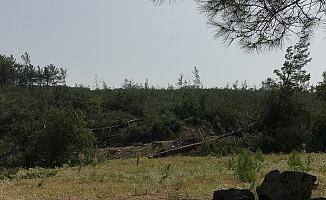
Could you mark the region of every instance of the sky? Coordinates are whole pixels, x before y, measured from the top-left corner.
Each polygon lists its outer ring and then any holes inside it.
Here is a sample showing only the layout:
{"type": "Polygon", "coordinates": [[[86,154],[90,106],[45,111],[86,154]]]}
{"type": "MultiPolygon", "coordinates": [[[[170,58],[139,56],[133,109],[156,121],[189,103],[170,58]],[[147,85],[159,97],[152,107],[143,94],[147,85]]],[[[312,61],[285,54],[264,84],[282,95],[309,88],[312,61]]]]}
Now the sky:
{"type": "MultiPolygon", "coordinates": [[[[96,76],[99,83],[104,81],[109,88],[120,88],[126,78],[140,84],[144,84],[147,78],[150,85],[157,87],[166,87],[170,84],[175,86],[181,73],[187,79],[192,79],[192,73],[195,65],[199,71],[200,78],[205,88],[218,87],[224,87],[229,84],[246,82],[249,86],[260,86],[262,81],[269,77],[275,78],[273,71],[282,67],[286,47],[295,44],[295,40],[276,52],[249,55],[244,53],[235,43],[227,48],[220,39],[214,40],[214,29],[206,24],[206,17],[198,12],[196,4],[189,0],[172,6],[167,3],[161,6],[156,6],[149,0],[68,0],[45,1],[41,0],[1,0],[0,5],[0,54],[8,56],[12,54],[18,62],[22,62],[20,56],[25,52],[29,53],[33,65],[43,67],[49,64],[53,64],[57,67],[67,69],[67,85],[73,86],[82,84],[91,88],[95,88],[96,76]]],[[[322,81],[322,72],[326,70],[325,30],[319,30],[311,42],[310,50],[312,61],[305,68],[311,75],[310,85],[322,81]]]]}

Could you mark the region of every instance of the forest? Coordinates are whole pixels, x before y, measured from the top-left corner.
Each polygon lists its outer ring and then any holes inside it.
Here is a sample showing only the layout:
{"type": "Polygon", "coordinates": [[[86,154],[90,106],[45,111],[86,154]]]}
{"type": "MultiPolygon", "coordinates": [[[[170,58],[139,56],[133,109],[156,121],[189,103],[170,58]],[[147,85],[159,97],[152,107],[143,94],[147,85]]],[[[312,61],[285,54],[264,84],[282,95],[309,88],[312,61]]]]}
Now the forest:
{"type": "Polygon", "coordinates": [[[147,82],[140,84],[126,78],[121,88],[109,88],[104,82],[99,86],[97,80],[95,90],[82,85],[66,86],[67,70],[51,64],[44,67],[32,65],[29,53],[24,53],[21,57],[24,63],[18,63],[13,55],[0,55],[0,166],[9,167],[21,166],[26,167],[54,167],[66,164],[77,165],[82,156],[84,163],[90,163],[98,154],[98,150],[107,147],[147,143],[165,140],[177,140],[185,144],[204,141],[202,146],[188,153],[199,156],[219,154],[228,155],[249,147],[253,152],[259,148],[265,153],[278,152],[290,152],[294,149],[310,152],[325,152],[326,145],[326,72],[322,73],[323,81],[314,86],[309,85],[310,74],[303,69],[311,60],[309,52],[309,43],[304,39],[287,48],[284,64],[274,71],[276,79],[268,78],[258,87],[250,87],[245,83],[236,82],[223,88],[204,88],[199,75],[199,71],[195,66],[191,81],[181,75],[176,84],[165,88],[156,88],[147,82]],[[235,133],[219,140],[210,139],[228,133],[235,133]],[[182,134],[186,128],[196,130],[188,135],[182,134]]]}

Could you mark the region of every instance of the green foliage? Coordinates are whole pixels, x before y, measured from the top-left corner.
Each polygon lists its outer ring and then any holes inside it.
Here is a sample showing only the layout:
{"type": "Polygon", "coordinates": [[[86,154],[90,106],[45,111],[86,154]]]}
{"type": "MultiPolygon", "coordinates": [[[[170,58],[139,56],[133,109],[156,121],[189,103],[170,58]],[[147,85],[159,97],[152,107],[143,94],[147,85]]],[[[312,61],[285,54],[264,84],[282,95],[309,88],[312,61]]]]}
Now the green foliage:
{"type": "Polygon", "coordinates": [[[322,109],[318,110],[317,114],[316,115],[313,127],[312,133],[314,137],[311,145],[306,145],[309,147],[314,151],[323,151],[323,153],[326,149],[326,98],[326,71],[324,72],[323,73],[323,81],[318,84],[315,89],[316,89],[316,94],[319,100],[321,100],[322,104],[322,109]]]}
{"type": "Polygon", "coordinates": [[[13,56],[7,57],[3,55],[0,54],[0,86],[1,86],[5,85],[9,83],[13,83],[15,81],[16,71],[15,60],[13,56]]]}
{"type": "MultiPolygon", "coordinates": [[[[251,142],[250,139],[246,133],[244,133],[243,136],[238,138],[234,137],[227,137],[216,140],[213,140],[207,139],[203,141],[202,145],[195,150],[191,152],[191,155],[196,156],[209,156],[207,155],[225,156],[232,155],[240,153],[244,150],[242,149],[251,148],[255,148],[257,144],[252,144],[256,141],[251,142]]],[[[199,141],[203,139],[198,137],[199,141]]]]}
{"type": "Polygon", "coordinates": [[[122,130],[120,134],[121,134],[119,138],[120,138],[120,142],[122,142],[126,144],[135,143],[139,142],[144,143],[150,142],[151,136],[151,135],[148,129],[147,130],[145,126],[138,126],[135,124],[131,124],[130,126],[122,130]]]}
{"type": "Polygon", "coordinates": [[[20,169],[20,167],[10,168],[7,169],[6,167],[2,166],[0,166],[0,180],[5,179],[10,179],[15,178],[17,174],[20,169]]]}
{"type": "Polygon", "coordinates": [[[232,155],[228,160],[228,170],[234,170],[235,168],[235,164],[236,164],[234,159],[232,155]]]}
{"type": "Polygon", "coordinates": [[[235,168],[235,175],[241,180],[245,182],[255,183],[256,181],[256,171],[258,167],[257,163],[253,160],[251,153],[249,150],[245,150],[242,154],[239,154],[237,160],[235,168]]]}
{"type": "Polygon", "coordinates": [[[42,132],[36,141],[34,149],[26,157],[26,162],[31,166],[37,165],[38,166],[61,166],[69,161],[74,165],[79,164],[79,160],[78,155],[81,153],[85,155],[85,163],[90,163],[95,154],[94,143],[95,139],[93,134],[90,130],[86,128],[86,124],[83,118],[82,113],[71,110],[53,109],[48,109],[46,113],[46,119],[47,123],[44,126],[42,132]]]}
{"type": "MultiPolygon", "coordinates": [[[[175,135],[179,132],[180,132],[182,126],[182,122],[172,113],[168,111],[165,111],[164,113],[156,117],[151,119],[151,123],[149,128],[151,133],[151,136],[152,140],[167,140],[175,138],[175,135]]],[[[146,116],[149,117],[151,116],[146,116]]]]}
{"type": "Polygon", "coordinates": [[[317,96],[318,96],[318,98],[322,100],[325,106],[326,106],[326,71],[324,71],[322,75],[323,77],[323,81],[321,82],[315,87],[317,96]]]}
{"type": "MultiPolygon", "coordinates": [[[[282,48],[285,41],[292,40],[294,36],[298,38],[304,35],[310,39],[318,29],[325,21],[324,9],[325,1],[315,1],[308,3],[304,0],[298,0],[294,3],[288,0],[267,2],[263,1],[255,1],[243,3],[242,1],[218,1],[196,0],[199,11],[207,16],[207,24],[216,30],[212,31],[215,33],[214,38],[220,39],[228,46],[235,42],[245,53],[264,52],[274,50],[278,50],[282,48]]],[[[156,5],[160,5],[167,1],[164,0],[152,0],[156,5]]],[[[171,4],[178,2],[175,0],[168,2],[171,4]]]]}
{"type": "Polygon", "coordinates": [[[175,140],[184,145],[204,140],[203,145],[190,153],[193,155],[216,155],[221,156],[239,153],[245,148],[257,150],[254,158],[263,162],[262,153],[289,151],[300,148],[305,141],[307,151],[325,151],[325,107],[323,108],[326,80],[308,92],[306,83],[310,77],[303,68],[310,61],[307,41],[303,38],[294,46],[288,48],[284,65],[280,70],[275,70],[278,80],[268,79],[260,89],[251,88],[244,82],[239,86],[237,80],[232,87],[203,89],[198,68],[194,68],[192,81],[185,79],[182,74],[178,80],[177,87],[157,88],[150,86],[147,79],[144,86],[126,78],[122,88],[113,89],[109,88],[92,90],[82,85],[71,87],[65,86],[66,70],[50,64],[44,67],[36,67],[32,64],[30,56],[26,53],[22,56],[23,63],[17,63],[13,57],[0,56],[0,165],[9,168],[18,166],[29,167],[53,167],[65,164],[80,165],[79,154],[84,155],[83,164],[92,164],[96,156],[97,147],[120,146],[136,143],[146,143],[158,140],[175,140]],[[233,136],[211,141],[211,137],[217,137],[231,132],[238,133],[233,136]],[[319,99],[315,99],[315,90],[319,99]]]}
{"type": "Polygon", "coordinates": [[[314,161],[313,157],[310,155],[309,155],[305,161],[306,169],[306,171],[309,171],[311,169],[311,165],[314,161]]]}
{"type": "Polygon", "coordinates": [[[200,79],[199,72],[199,71],[195,65],[194,70],[192,73],[193,73],[193,86],[191,87],[198,89],[203,88],[203,85],[200,79]]]}
{"type": "Polygon", "coordinates": [[[258,148],[255,153],[255,157],[258,161],[263,162],[264,162],[264,156],[262,150],[259,148],[258,148]]]}
{"type": "Polygon", "coordinates": [[[216,141],[206,140],[205,140],[200,147],[195,150],[195,152],[193,152],[193,155],[199,156],[216,155],[220,152],[223,152],[218,150],[221,150],[219,149],[217,143],[216,145],[216,141]]]}
{"type": "Polygon", "coordinates": [[[278,84],[281,88],[281,92],[280,101],[284,96],[288,96],[296,90],[300,90],[305,89],[307,83],[310,79],[310,74],[307,74],[306,70],[303,70],[303,67],[307,65],[313,59],[309,58],[310,54],[308,49],[310,44],[307,37],[304,36],[300,38],[298,43],[293,46],[288,47],[286,53],[285,58],[286,60],[281,70],[275,70],[274,72],[279,78],[278,84]]]}
{"type": "Polygon", "coordinates": [[[20,174],[19,178],[24,179],[42,179],[52,177],[56,175],[58,171],[59,170],[53,169],[48,169],[37,167],[32,169],[24,171],[22,174],[20,174]]]}
{"type": "Polygon", "coordinates": [[[287,162],[290,169],[290,170],[295,171],[305,171],[309,170],[309,167],[312,161],[312,158],[310,157],[309,156],[305,164],[301,161],[300,155],[298,151],[294,150],[292,150],[292,152],[290,154],[287,162]]]}
{"type": "Polygon", "coordinates": [[[324,110],[317,115],[313,126],[312,133],[314,137],[311,142],[310,145],[308,143],[308,148],[316,152],[320,151],[324,152],[326,149],[326,111],[324,110]]]}
{"type": "Polygon", "coordinates": [[[285,57],[286,61],[285,61],[281,70],[275,70],[274,73],[279,77],[276,80],[268,79],[264,84],[270,93],[269,93],[265,108],[266,110],[262,122],[262,131],[264,134],[276,139],[286,148],[283,150],[289,152],[293,149],[300,147],[301,144],[312,139],[311,131],[312,125],[312,113],[308,108],[306,102],[302,100],[303,92],[308,88],[307,83],[311,76],[302,68],[311,61],[310,54],[308,51],[309,44],[307,41],[307,37],[304,36],[300,38],[298,43],[293,46],[288,47],[285,57]]]}
{"type": "Polygon", "coordinates": [[[171,175],[171,166],[173,165],[170,164],[168,164],[164,166],[164,170],[163,170],[161,182],[166,179],[170,177],[171,175]]]}

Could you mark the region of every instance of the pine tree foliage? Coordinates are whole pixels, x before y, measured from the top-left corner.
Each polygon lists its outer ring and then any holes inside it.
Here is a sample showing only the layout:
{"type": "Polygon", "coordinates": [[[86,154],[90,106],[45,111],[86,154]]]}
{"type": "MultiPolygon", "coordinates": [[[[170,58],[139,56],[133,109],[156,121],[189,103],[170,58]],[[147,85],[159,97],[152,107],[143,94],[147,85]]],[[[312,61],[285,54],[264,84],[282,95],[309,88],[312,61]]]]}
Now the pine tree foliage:
{"type": "MultiPolygon", "coordinates": [[[[215,38],[221,38],[228,46],[236,40],[240,47],[246,52],[251,52],[255,51],[260,52],[275,50],[282,47],[285,41],[293,37],[302,37],[301,32],[303,29],[307,30],[308,36],[312,36],[315,30],[321,25],[325,24],[326,0],[238,0],[194,0],[197,4],[200,12],[205,14],[208,19],[207,23],[215,29],[215,38]]],[[[165,2],[165,0],[150,0],[156,4],[159,5],[165,2]]],[[[176,0],[170,0],[169,3],[176,3],[176,0]]]]}

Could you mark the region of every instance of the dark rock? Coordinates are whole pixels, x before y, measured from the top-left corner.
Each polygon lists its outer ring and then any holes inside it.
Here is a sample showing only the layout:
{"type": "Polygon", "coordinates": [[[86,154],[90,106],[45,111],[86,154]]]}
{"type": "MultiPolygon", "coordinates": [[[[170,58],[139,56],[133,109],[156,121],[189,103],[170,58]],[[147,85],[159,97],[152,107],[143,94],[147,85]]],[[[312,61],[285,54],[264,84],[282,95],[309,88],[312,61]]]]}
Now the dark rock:
{"type": "Polygon", "coordinates": [[[255,200],[254,194],[249,190],[240,190],[232,188],[231,189],[225,190],[220,190],[214,191],[214,195],[213,200],[255,200]]]}
{"type": "Polygon", "coordinates": [[[298,172],[288,171],[281,173],[276,170],[270,172],[266,175],[264,180],[262,184],[258,186],[256,190],[260,200],[309,200],[311,196],[311,192],[315,181],[316,181],[316,177],[303,172],[298,172]]]}
{"type": "Polygon", "coordinates": [[[313,198],[309,200],[326,200],[326,198],[325,197],[321,197],[319,198],[313,198]]]}

